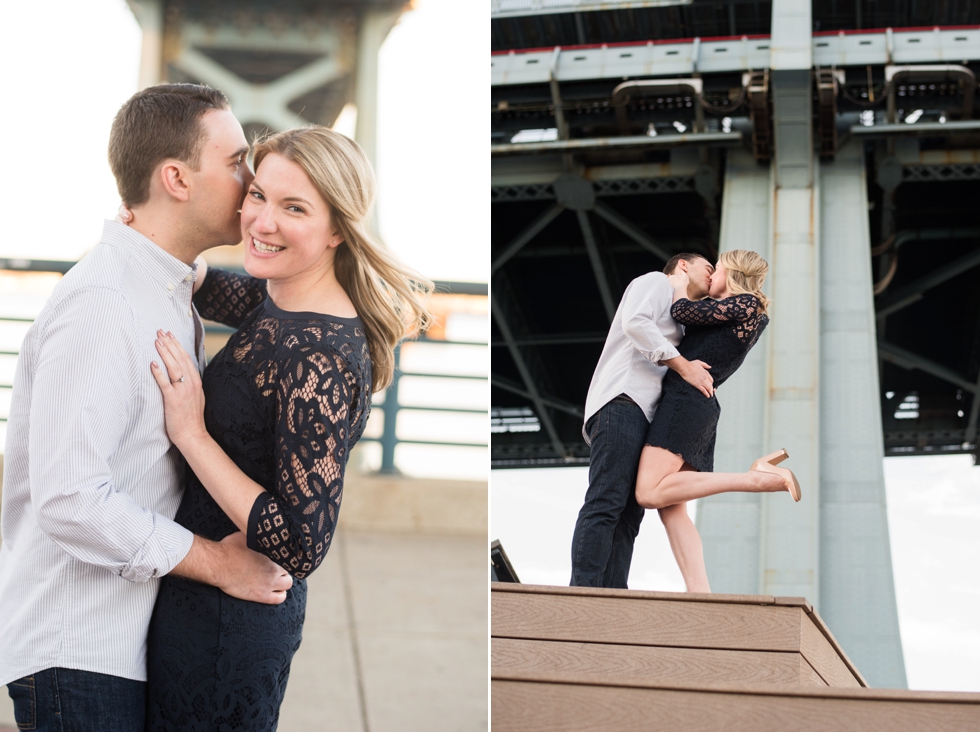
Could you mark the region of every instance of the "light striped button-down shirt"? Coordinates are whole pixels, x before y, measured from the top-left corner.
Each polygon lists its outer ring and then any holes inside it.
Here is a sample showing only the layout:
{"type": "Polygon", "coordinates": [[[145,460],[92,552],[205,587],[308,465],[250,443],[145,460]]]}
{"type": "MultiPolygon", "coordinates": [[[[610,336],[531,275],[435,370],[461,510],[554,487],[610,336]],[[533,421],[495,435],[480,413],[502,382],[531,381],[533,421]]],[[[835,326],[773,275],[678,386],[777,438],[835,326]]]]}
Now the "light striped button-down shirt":
{"type": "Polygon", "coordinates": [[[674,292],[663,272],[652,272],[635,279],[628,285],[616,312],[591,382],[586,402],[583,430],[585,441],[591,443],[585,427],[591,417],[612,399],[622,394],[629,396],[643,411],[648,421],[652,421],[662,393],[662,380],[668,368],[660,362],[679,356],[677,349],[684,335],[684,327],[675,322],[670,312],[674,292]]]}
{"type": "Polygon", "coordinates": [[[166,435],[162,397],[149,367],[151,360],[162,362],[154,346],[157,328],[169,329],[203,365],[201,323],[190,301],[196,268],[180,262],[142,235],[121,224],[106,221],[101,242],[62,279],[24,339],[18,363],[8,421],[0,530],[0,685],[50,667],[65,667],[145,681],[146,633],[161,576],[172,570],[189,552],[194,536],[173,521],[182,494],[184,462],[166,435]]]}

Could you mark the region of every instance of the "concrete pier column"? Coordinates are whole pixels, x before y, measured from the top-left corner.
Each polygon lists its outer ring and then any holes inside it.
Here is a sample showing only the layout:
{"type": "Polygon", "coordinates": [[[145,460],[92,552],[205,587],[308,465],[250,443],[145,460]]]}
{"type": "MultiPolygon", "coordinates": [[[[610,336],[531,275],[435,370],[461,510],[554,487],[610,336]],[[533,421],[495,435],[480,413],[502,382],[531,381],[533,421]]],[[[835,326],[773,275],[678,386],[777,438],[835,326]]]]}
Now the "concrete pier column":
{"type": "Polygon", "coordinates": [[[820,613],[854,662],[873,686],[905,688],[906,682],[893,579],[882,460],[884,452],[879,394],[866,177],[862,147],[854,142],[838,152],[834,163],[820,165],[821,344],[820,469],[822,480],[820,499],[820,613]]]}
{"type": "Polygon", "coordinates": [[[806,597],[819,607],[819,386],[819,320],[818,193],[812,134],[812,26],[810,0],[775,0],[772,11],[771,74],[775,155],[773,166],[775,182],[772,210],[773,245],[770,270],[773,304],[768,332],[770,364],[765,452],[785,447],[791,456],[790,464],[801,483],[804,499],[797,505],[785,493],[761,495],[761,592],[765,594],[806,597]]]}
{"type": "MultiPolygon", "coordinates": [[[[741,493],[725,493],[698,501],[697,525],[703,541],[706,566],[711,587],[716,593],[757,594],[760,586],[760,533],[761,503],[759,494],[741,493]]],[[[752,459],[763,454],[768,413],[767,385],[769,337],[764,333],[741,367],[719,390],[722,411],[718,429],[715,457],[715,470],[719,472],[741,472],[748,468],[752,459]]],[[[757,252],[768,260],[771,256],[771,222],[772,180],[769,166],[760,166],[749,152],[740,149],[730,151],[726,163],[719,243],[719,250],[748,249],[757,252]]],[[[770,283],[766,283],[766,293],[770,293],[770,283]]]]}

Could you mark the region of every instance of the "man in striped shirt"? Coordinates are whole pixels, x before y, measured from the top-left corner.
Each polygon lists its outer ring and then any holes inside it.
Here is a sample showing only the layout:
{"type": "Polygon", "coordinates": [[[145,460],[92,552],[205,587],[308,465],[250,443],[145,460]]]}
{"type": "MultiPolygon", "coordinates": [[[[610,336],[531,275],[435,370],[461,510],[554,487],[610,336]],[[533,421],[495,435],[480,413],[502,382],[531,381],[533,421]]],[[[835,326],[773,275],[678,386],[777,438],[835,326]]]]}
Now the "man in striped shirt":
{"type": "Polygon", "coordinates": [[[157,329],[170,330],[204,369],[203,328],[191,302],[196,257],[207,248],[240,242],[239,209],[252,174],[245,160],[248,144],[222,93],[198,85],[164,85],[140,91],[123,106],[113,124],[108,156],[123,200],[136,214],[133,227],[107,221],[100,243],[63,278],[24,339],[15,377],[5,454],[0,556],[0,684],[7,684],[22,730],[143,731],[146,637],[160,577],[171,572],[216,586],[237,597],[273,605],[283,601],[292,579],[268,558],[247,549],[239,532],[218,543],[198,538],[173,521],[183,489],[184,461],[166,436],[162,398],[150,370],[157,329]]]}

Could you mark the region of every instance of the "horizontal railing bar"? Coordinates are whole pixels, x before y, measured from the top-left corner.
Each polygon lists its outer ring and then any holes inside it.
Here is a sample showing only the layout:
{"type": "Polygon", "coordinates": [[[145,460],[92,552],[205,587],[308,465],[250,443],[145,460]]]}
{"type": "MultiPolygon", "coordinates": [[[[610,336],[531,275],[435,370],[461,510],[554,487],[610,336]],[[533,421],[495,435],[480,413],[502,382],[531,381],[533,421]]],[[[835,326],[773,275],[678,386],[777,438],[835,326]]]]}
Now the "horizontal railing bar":
{"type": "MultiPolygon", "coordinates": [[[[488,443],[473,443],[455,442],[441,441],[419,440],[397,439],[396,444],[432,445],[439,446],[464,447],[489,447],[488,443]]],[[[381,442],[381,437],[362,437],[359,441],[381,442]]]]}
{"type": "MultiPolygon", "coordinates": [[[[419,343],[426,344],[449,345],[480,346],[485,347],[489,345],[487,341],[463,341],[423,338],[425,337],[406,341],[403,341],[401,345],[419,343]]],[[[206,332],[214,334],[234,333],[237,329],[224,325],[215,323],[212,321],[207,321],[206,332]]]]}
{"type": "Polygon", "coordinates": [[[0,322],[30,323],[34,322],[36,318],[30,318],[10,317],[5,317],[0,317],[0,322]]]}
{"type": "Polygon", "coordinates": [[[399,372],[399,377],[409,376],[431,378],[450,378],[457,379],[480,380],[485,380],[489,378],[487,375],[474,375],[452,374],[429,373],[417,372],[399,372]]]}
{"type": "MultiPolygon", "coordinates": [[[[399,402],[399,411],[409,410],[422,411],[447,412],[460,413],[485,414],[489,414],[489,409],[458,408],[430,406],[415,406],[409,405],[399,402]]],[[[381,406],[380,405],[372,405],[374,406],[381,406]]]]}

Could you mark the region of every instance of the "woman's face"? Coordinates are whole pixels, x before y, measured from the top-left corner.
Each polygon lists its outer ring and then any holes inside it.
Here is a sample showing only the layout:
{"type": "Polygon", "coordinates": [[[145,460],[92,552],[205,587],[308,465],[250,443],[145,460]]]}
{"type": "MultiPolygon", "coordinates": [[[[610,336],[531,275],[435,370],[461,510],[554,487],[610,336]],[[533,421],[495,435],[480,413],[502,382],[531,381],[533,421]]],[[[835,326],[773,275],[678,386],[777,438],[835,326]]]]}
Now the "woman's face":
{"type": "Polygon", "coordinates": [[[254,277],[278,281],[325,272],[332,264],[335,248],[342,241],[332,226],[329,208],[302,168],[296,163],[276,154],[269,154],[263,159],[249,188],[242,206],[241,223],[245,252],[244,265],[247,272],[254,277]]]}
{"type": "Polygon", "coordinates": [[[727,289],[727,270],[724,264],[718,260],[711,278],[708,294],[709,297],[717,299],[723,296],[727,289]]]}

